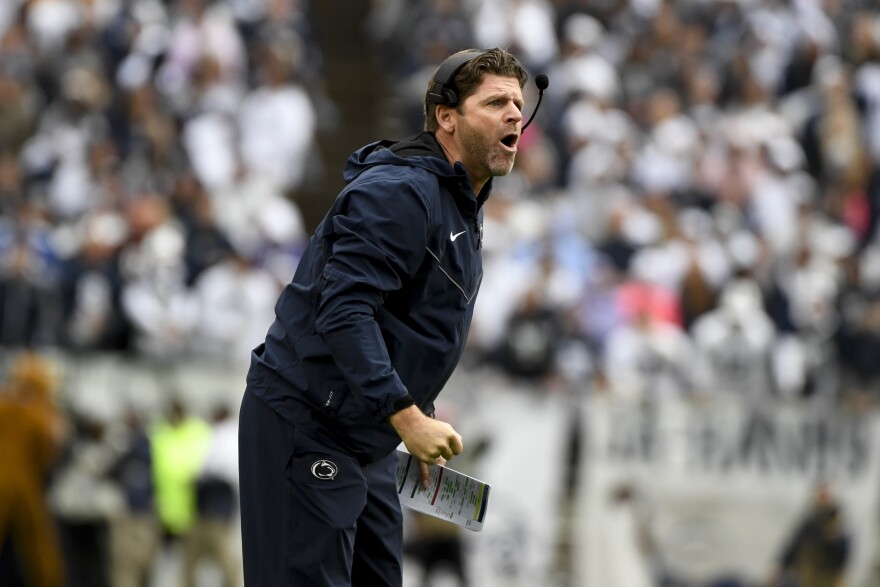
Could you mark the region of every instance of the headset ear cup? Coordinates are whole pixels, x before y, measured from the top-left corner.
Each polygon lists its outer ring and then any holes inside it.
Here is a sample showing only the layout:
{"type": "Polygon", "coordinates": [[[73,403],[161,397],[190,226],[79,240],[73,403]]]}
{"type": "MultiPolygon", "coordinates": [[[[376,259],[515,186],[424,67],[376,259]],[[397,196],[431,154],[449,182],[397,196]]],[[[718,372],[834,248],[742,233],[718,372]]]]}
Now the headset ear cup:
{"type": "Polygon", "coordinates": [[[451,87],[456,74],[465,64],[483,53],[482,51],[474,50],[472,51],[455,54],[442,63],[435,74],[431,88],[427,95],[427,99],[431,102],[438,104],[443,104],[449,106],[457,106],[459,99],[457,92],[451,87]]]}

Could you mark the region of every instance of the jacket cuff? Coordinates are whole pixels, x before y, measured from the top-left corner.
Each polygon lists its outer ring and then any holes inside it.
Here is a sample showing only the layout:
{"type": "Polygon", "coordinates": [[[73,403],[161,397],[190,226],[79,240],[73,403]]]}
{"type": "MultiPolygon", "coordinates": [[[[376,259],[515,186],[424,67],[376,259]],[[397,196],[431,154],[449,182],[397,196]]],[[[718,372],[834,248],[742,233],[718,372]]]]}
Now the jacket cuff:
{"type": "Polygon", "coordinates": [[[378,410],[377,413],[378,420],[383,421],[391,415],[415,404],[415,400],[408,393],[407,395],[387,403],[378,410]]]}

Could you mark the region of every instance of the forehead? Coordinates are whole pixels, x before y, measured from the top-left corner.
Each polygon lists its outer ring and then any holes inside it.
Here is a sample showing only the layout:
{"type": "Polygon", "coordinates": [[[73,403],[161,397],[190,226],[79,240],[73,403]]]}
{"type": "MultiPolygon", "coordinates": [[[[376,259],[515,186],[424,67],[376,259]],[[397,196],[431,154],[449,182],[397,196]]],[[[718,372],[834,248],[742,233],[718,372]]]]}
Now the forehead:
{"type": "Polygon", "coordinates": [[[501,95],[508,96],[517,100],[522,100],[522,92],[517,78],[513,77],[500,76],[496,74],[486,74],[483,79],[481,84],[475,90],[473,95],[477,100],[493,95],[501,95]]]}

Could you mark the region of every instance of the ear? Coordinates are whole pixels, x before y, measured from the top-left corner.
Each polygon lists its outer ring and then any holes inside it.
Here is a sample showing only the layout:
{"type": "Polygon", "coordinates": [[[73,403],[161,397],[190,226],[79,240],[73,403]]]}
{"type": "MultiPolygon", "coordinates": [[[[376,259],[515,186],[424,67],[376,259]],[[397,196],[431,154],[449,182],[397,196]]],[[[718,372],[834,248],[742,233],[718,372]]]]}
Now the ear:
{"type": "Polygon", "coordinates": [[[452,134],[455,128],[456,118],[457,113],[456,108],[446,105],[437,105],[436,110],[436,118],[439,127],[446,132],[452,134]]]}

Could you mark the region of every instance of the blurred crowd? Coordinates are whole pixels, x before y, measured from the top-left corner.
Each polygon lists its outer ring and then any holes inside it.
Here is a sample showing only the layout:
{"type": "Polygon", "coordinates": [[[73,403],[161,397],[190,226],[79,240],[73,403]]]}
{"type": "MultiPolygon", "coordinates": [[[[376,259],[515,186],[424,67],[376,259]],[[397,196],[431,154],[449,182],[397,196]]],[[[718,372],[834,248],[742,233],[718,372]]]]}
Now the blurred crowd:
{"type": "MultiPolygon", "coordinates": [[[[880,253],[876,224],[880,209],[880,63],[880,12],[873,3],[859,0],[516,0],[388,0],[378,3],[370,26],[408,107],[404,124],[416,129],[426,80],[442,55],[464,47],[503,46],[518,54],[533,76],[546,71],[551,82],[534,124],[522,135],[514,174],[498,180],[486,208],[485,275],[475,315],[474,347],[510,373],[566,388],[607,390],[638,401],[728,395],[869,405],[877,386],[880,345],[880,253]]],[[[524,116],[530,115],[538,94],[530,83],[524,116]]]]}
{"type": "Polygon", "coordinates": [[[196,356],[242,362],[263,334],[279,289],[292,275],[305,236],[302,217],[294,196],[315,166],[316,107],[304,84],[320,75],[320,55],[304,5],[296,0],[165,1],[9,0],[0,9],[0,347],[60,348],[72,352],[129,352],[159,360],[196,356]]]}
{"type": "MultiPolygon", "coordinates": [[[[812,401],[872,407],[880,379],[880,47],[880,10],[866,0],[374,0],[367,26],[384,73],[391,78],[389,103],[404,135],[421,130],[423,96],[432,71],[450,52],[469,47],[506,47],[533,73],[547,73],[551,82],[536,120],[521,137],[515,172],[498,180],[485,208],[484,277],[466,362],[494,368],[548,392],[604,392],[638,402],[732,396],[754,400],[812,401]]],[[[322,50],[303,0],[5,0],[0,8],[0,350],[7,351],[51,349],[75,355],[122,353],[161,362],[209,359],[241,366],[268,326],[277,294],[293,273],[307,235],[297,197],[322,166],[316,144],[322,121],[322,50]]],[[[228,451],[229,416],[220,406],[211,422],[189,416],[175,402],[153,423],[136,413],[113,427],[51,405],[48,382],[25,354],[25,367],[7,369],[0,408],[0,435],[20,433],[31,455],[0,454],[30,478],[17,485],[0,475],[0,543],[22,529],[11,512],[62,521],[39,536],[25,530],[16,560],[41,585],[58,585],[66,565],[70,584],[144,585],[145,575],[109,579],[112,568],[147,569],[168,537],[180,537],[190,561],[215,550],[231,516],[228,451]],[[183,478],[183,498],[155,482],[183,478]]],[[[525,88],[527,117],[539,97],[532,82],[525,88]]]]}
{"type": "MultiPolygon", "coordinates": [[[[485,276],[475,321],[471,355],[521,377],[584,389],[593,386],[637,399],[729,393],[759,397],[868,399],[877,382],[880,344],[880,252],[875,229],[880,196],[880,109],[880,17],[870,3],[852,0],[692,1],[463,0],[375,1],[368,26],[396,99],[401,129],[419,131],[425,82],[442,57],[463,47],[508,46],[533,73],[547,72],[551,82],[535,124],[523,135],[515,173],[499,180],[486,210],[485,276]]],[[[0,9],[0,346],[49,347],[75,352],[126,352],[161,360],[203,356],[241,364],[264,332],[278,291],[290,278],[307,233],[296,197],[321,165],[315,144],[320,121],[321,53],[305,4],[294,0],[136,0],[16,0],[0,9]]],[[[528,85],[528,109],[536,102],[536,89],[528,85]]]]}

